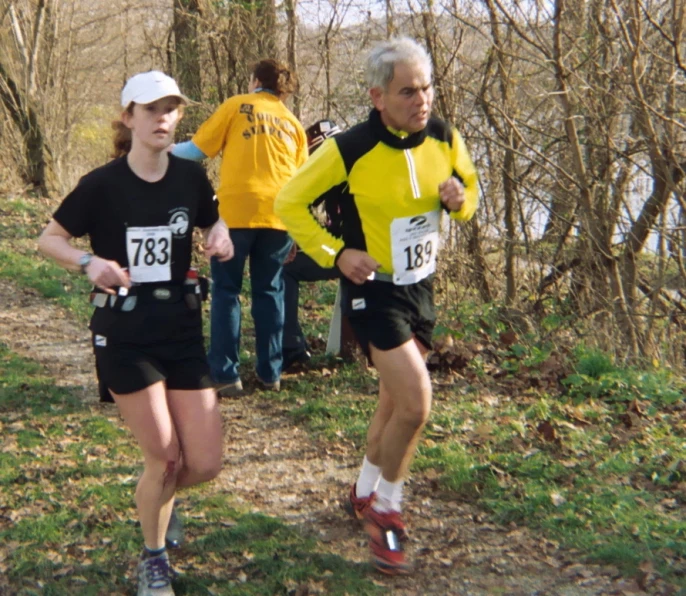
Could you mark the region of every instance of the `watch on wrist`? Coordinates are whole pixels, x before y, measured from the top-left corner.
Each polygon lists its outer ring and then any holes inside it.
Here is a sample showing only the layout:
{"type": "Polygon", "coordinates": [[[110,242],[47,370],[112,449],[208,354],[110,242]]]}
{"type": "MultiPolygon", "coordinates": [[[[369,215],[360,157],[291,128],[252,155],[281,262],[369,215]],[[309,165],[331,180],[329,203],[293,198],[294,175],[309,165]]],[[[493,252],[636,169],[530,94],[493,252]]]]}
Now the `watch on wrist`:
{"type": "Polygon", "coordinates": [[[86,273],[86,269],[90,263],[94,255],[90,253],[86,253],[80,257],[78,263],[80,267],[82,273],[84,274],[86,273]]]}

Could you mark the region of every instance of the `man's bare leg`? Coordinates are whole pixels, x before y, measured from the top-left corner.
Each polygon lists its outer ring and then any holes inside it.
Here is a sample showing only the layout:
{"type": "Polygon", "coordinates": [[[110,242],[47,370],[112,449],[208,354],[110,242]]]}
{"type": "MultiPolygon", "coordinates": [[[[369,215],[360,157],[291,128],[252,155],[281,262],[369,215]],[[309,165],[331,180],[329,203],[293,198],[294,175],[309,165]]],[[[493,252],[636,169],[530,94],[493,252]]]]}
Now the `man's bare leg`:
{"type": "Polygon", "coordinates": [[[404,478],[407,473],[423,428],[429,416],[432,398],[430,377],[424,359],[427,349],[416,340],[412,339],[392,350],[384,351],[371,347],[372,359],[381,377],[379,406],[372,420],[368,434],[368,459],[381,467],[384,480],[394,482],[404,478]]]}

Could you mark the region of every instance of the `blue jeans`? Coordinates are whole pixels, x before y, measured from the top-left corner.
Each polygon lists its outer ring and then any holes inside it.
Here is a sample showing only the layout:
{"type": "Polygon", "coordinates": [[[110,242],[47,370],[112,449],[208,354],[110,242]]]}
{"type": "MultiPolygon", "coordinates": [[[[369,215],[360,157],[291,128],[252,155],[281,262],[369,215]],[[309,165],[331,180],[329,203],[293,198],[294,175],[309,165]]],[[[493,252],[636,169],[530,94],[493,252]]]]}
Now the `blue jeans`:
{"type": "Polygon", "coordinates": [[[308,346],[298,318],[299,300],[299,282],[311,282],[337,279],[340,275],[338,268],[323,268],[304,252],[299,249],[293,261],[284,266],[285,298],[285,318],[283,334],[283,353],[288,356],[306,351],[308,346]]]}
{"type": "Polygon", "coordinates": [[[282,339],[284,320],[284,299],[283,262],[289,251],[292,241],[285,231],[266,228],[244,228],[229,230],[234,247],[234,258],[223,263],[212,257],[211,264],[212,284],[209,361],[212,379],[218,383],[228,383],[238,379],[241,325],[241,311],[239,297],[241,292],[245,263],[249,258],[252,293],[252,307],[251,312],[255,326],[257,375],[263,382],[272,383],[280,379],[282,364],[282,339]]]}

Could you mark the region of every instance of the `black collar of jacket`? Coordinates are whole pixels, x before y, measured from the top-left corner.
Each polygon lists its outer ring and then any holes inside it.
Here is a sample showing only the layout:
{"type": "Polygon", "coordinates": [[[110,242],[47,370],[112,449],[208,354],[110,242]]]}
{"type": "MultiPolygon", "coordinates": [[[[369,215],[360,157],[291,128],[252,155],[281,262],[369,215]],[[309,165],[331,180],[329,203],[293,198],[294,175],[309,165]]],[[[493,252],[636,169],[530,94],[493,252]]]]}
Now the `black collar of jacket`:
{"type": "Polygon", "coordinates": [[[369,117],[369,121],[372,132],[381,142],[394,148],[403,150],[413,148],[422,144],[426,138],[428,133],[427,127],[418,132],[411,134],[404,138],[401,138],[389,131],[382,122],[380,112],[376,109],[372,109],[369,117]]]}

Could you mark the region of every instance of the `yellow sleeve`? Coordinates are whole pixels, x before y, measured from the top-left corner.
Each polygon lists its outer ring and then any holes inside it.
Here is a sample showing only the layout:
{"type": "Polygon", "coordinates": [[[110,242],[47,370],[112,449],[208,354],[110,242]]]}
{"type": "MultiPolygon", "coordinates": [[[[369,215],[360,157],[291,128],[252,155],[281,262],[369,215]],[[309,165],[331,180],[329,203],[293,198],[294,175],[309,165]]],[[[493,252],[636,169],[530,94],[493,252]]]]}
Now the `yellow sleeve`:
{"type": "Polygon", "coordinates": [[[479,198],[478,175],[463,139],[457,130],[453,129],[454,139],[455,139],[452,154],[454,172],[458,174],[462,181],[464,186],[465,196],[465,201],[461,209],[450,213],[450,218],[460,221],[469,221],[473,216],[476,210],[479,198]]]}
{"type": "Polygon", "coordinates": [[[211,158],[216,156],[224,147],[228,132],[232,121],[236,111],[236,103],[230,98],[223,103],[219,107],[199,128],[192,139],[193,143],[206,155],[211,158]]]}
{"type": "Polygon", "coordinates": [[[278,194],[275,203],[275,212],[285,225],[288,231],[300,248],[321,266],[327,268],[334,267],[336,257],[344,245],[343,240],[335,238],[317,222],[309,207],[318,198],[331,188],[345,182],[347,178],[345,167],[337,146],[333,139],[329,139],[298,169],[294,175],[278,194]]]}
{"type": "Polygon", "coordinates": [[[298,131],[298,144],[296,158],[296,163],[298,167],[302,166],[307,160],[309,155],[308,148],[307,137],[304,128],[301,126],[299,126],[298,131]]]}

